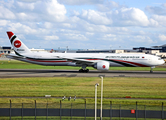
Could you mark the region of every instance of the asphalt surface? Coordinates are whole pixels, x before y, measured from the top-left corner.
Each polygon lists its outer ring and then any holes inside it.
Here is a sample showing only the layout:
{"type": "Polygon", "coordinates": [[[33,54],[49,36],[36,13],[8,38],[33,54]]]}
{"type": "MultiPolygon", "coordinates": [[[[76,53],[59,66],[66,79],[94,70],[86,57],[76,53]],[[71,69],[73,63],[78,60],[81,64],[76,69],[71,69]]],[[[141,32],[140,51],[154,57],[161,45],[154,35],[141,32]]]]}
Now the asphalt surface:
{"type": "Polygon", "coordinates": [[[87,73],[80,73],[76,70],[54,70],[50,69],[44,70],[46,69],[41,70],[27,69],[0,69],[0,78],[12,78],[29,77],[98,77],[102,75],[102,76],[107,77],[130,77],[147,78],[166,78],[166,71],[155,71],[152,73],[149,72],[151,71],[111,71],[103,72],[92,70],[87,73]]]}

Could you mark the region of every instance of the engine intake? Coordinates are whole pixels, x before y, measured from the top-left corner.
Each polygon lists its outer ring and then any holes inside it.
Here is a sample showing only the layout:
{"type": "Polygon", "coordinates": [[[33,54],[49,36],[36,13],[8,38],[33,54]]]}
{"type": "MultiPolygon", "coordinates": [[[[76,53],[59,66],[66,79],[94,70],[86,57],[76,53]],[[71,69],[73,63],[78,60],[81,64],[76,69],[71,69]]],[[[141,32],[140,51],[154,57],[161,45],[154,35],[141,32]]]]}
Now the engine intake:
{"type": "Polygon", "coordinates": [[[98,70],[105,71],[109,70],[110,63],[105,61],[101,61],[96,63],[95,63],[93,67],[94,68],[98,70]]]}

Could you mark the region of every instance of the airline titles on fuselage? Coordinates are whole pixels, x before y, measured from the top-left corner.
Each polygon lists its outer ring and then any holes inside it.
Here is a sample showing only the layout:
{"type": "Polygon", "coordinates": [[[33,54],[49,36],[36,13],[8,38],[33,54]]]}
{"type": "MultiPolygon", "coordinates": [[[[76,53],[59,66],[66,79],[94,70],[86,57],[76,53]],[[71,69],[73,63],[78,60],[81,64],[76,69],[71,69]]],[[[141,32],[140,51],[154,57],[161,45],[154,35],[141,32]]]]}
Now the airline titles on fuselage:
{"type": "Polygon", "coordinates": [[[17,51],[24,51],[24,49],[17,49],[17,51]]]}
{"type": "MultiPolygon", "coordinates": [[[[137,59],[141,57],[139,56],[107,56],[104,58],[120,58],[124,59],[125,57],[125,59],[128,58],[137,58],[137,59]]],[[[144,58],[143,56],[142,58],[144,58]]]]}

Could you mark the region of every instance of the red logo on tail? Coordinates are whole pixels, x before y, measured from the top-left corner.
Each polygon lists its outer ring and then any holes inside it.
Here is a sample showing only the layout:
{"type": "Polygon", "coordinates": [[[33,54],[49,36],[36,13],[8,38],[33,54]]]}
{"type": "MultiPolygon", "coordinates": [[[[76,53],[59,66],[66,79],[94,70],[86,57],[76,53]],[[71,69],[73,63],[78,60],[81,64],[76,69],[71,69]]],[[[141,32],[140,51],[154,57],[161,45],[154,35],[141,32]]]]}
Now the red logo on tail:
{"type": "Polygon", "coordinates": [[[14,45],[17,49],[18,48],[21,46],[21,42],[18,40],[17,39],[14,43],[14,45]]]}

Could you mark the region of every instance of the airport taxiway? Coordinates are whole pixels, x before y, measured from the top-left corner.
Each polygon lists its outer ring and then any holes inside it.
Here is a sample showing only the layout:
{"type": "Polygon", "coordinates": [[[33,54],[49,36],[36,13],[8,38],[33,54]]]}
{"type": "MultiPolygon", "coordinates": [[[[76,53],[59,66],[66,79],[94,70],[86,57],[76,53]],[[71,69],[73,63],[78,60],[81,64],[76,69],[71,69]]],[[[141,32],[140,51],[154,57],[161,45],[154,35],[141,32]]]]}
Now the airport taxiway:
{"type": "Polygon", "coordinates": [[[76,70],[61,70],[43,69],[38,70],[30,69],[0,69],[0,78],[12,78],[29,77],[97,77],[103,75],[101,76],[108,77],[130,77],[147,78],[166,78],[166,71],[155,71],[152,73],[151,73],[148,71],[112,71],[102,72],[94,70],[92,70],[87,73],[80,73],[76,70]]]}

